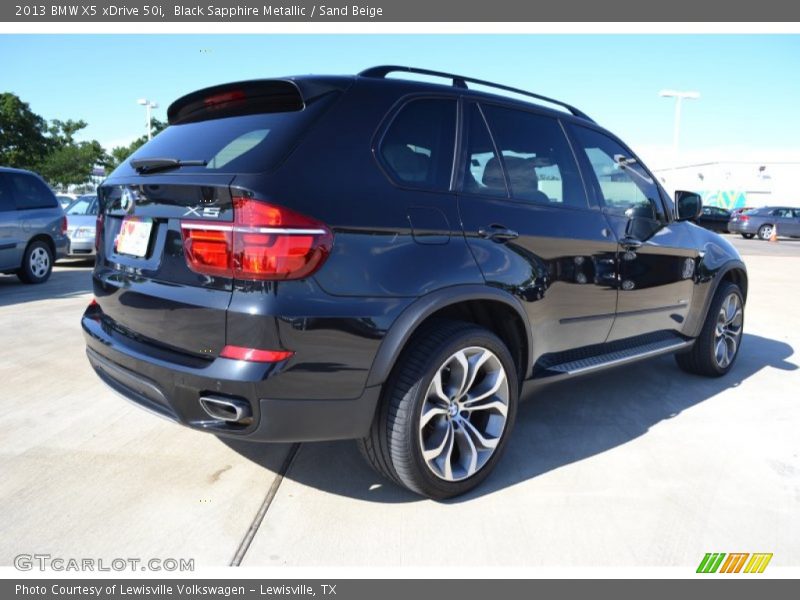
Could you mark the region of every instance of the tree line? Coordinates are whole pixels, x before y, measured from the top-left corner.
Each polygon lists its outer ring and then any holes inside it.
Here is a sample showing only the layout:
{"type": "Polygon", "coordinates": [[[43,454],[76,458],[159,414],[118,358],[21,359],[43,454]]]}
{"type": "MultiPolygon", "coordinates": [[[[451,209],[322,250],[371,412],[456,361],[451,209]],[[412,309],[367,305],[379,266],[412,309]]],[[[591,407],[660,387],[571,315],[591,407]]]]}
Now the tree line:
{"type": "MultiPolygon", "coordinates": [[[[0,166],[31,170],[40,174],[52,187],[64,189],[71,185],[79,185],[89,182],[94,168],[101,165],[108,174],[148,140],[144,134],[126,146],[118,146],[107,152],[97,140],[79,141],[75,139],[76,134],[88,126],[84,120],[48,120],[32,111],[29,105],[13,93],[5,92],[0,95],[0,166]]],[[[156,134],[166,127],[166,123],[154,118],[152,122],[152,135],[156,134]]]]}

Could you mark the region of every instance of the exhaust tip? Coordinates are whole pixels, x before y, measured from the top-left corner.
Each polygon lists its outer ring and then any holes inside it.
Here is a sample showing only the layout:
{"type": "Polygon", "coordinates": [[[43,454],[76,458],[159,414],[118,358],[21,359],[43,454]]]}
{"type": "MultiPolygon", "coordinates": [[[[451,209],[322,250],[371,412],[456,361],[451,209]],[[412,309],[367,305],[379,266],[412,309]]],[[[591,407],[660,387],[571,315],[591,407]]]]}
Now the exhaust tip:
{"type": "Polygon", "coordinates": [[[228,423],[242,424],[246,424],[250,422],[252,415],[251,407],[247,401],[215,396],[202,396],[199,400],[202,407],[209,416],[216,420],[228,423]]]}

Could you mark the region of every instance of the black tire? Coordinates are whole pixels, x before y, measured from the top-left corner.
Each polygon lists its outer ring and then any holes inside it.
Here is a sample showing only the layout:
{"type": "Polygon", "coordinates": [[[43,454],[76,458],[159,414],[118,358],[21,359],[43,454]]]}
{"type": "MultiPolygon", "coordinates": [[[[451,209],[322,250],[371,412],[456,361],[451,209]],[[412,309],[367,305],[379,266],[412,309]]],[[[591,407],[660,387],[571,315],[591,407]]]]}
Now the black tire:
{"type": "Polygon", "coordinates": [[[754,236],[754,234],[750,233],[742,233],[741,236],[745,239],[752,239],[754,236]]]}
{"type": "MultiPolygon", "coordinates": [[[[381,403],[377,411],[369,436],[359,441],[359,449],[367,461],[378,473],[418,494],[434,499],[445,499],[463,494],[479,485],[490,473],[501,456],[514,425],[518,396],[518,378],[513,359],[505,344],[493,333],[477,325],[458,321],[436,320],[424,326],[411,340],[400,356],[384,388],[381,403]],[[495,448],[483,465],[472,475],[456,481],[449,481],[436,475],[423,457],[422,441],[421,414],[428,390],[434,377],[456,353],[467,348],[489,350],[497,360],[492,363],[501,365],[506,377],[508,399],[504,424],[495,448]]],[[[454,439],[450,447],[455,448],[458,424],[450,428],[454,439]]],[[[459,435],[468,437],[463,425],[459,435]]]]}
{"type": "Polygon", "coordinates": [[[722,282],[719,287],[712,301],[700,334],[690,351],[674,355],[679,368],[689,373],[711,377],[719,377],[728,373],[734,364],[741,348],[743,323],[744,323],[744,299],[738,286],[729,282],[722,282]],[[739,305],[741,309],[741,319],[738,326],[739,333],[736,340],[735,351],[727,364],[720,364],[717,352],[717,344],[719,340],[717,333],[718,322],[723,305],[732,294],[737,296],[739,305]]]}
{"type": "Polygon", "coordinates": [[[48,244],[41,240],[37,240],[30,243],[24,252],[21,266],[17,273],[17,275],[22,282],[29,284],[38,284],[47,281],[52,273],[53,263],[53,254],[48,244]]]}
{"type": "Polygon", "coordinates": [[[758,236],[761,240],[765,240],[765,241],[769,240],[772,234],[773,228],[774,226],[770,224],[765,224],[760,226],[758,230],[758,236]]]}

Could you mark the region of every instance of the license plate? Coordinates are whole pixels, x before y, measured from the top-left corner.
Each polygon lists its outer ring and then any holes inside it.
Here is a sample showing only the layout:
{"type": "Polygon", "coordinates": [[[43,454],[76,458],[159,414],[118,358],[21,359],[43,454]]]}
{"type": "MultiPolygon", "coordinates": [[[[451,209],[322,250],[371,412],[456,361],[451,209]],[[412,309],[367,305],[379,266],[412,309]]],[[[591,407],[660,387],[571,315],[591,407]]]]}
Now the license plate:
{"type": "Polygon", "coordinates": [[[147,253],[153,223],[151,219],[135,217],[126,217],[122,223],[120,231],[116,241],[116,253],[123,254],[139,257],[144,257],[147,253]]]}

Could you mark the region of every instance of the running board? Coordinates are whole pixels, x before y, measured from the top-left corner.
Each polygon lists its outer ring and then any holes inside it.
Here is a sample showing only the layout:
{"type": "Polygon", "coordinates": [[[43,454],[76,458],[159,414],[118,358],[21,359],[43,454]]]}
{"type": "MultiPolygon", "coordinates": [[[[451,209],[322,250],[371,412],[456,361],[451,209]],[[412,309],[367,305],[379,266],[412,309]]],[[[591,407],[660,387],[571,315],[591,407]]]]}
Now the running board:
{"type": "Polygon", "coordinates": [[[586,373],[643,359],[688,348],[693,344],[695,340],[678,340],[674,338],[649,343],[625,349],[553,365],[549,367],[542,373],[542,377],[558,375],[574,375],[586,373]]]}

